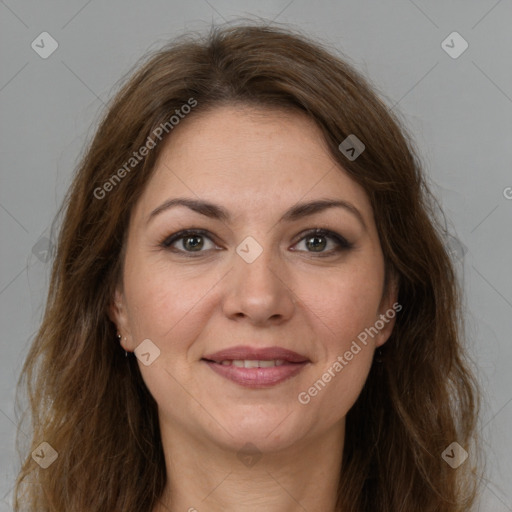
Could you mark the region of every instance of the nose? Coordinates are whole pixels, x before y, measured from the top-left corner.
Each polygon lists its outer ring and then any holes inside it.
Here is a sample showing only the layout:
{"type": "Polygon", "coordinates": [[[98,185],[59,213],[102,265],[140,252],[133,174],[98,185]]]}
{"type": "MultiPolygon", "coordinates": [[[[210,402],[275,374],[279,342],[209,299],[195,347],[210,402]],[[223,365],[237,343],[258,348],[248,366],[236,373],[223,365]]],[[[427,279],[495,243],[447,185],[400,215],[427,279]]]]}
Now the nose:
{"type": "Polygon", "coordinates": [[[255,261],[248,263],[235,252],[234,257],[234,265],[224,284],[225,290],[223,305],[224,314],[232,320],[245,320],[255,325],[279,325],[290,319],[293,315],[296,301],[283,263],[279,263],[276,258],[272,258],[271,251],[266,248],[255,261]]]}

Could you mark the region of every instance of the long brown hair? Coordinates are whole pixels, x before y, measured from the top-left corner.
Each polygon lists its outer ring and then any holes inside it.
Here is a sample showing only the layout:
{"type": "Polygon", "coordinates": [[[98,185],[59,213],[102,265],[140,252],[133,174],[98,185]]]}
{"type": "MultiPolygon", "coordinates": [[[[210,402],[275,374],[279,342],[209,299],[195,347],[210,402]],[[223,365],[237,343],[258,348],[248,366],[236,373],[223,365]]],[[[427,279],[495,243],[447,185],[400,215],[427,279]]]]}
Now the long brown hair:
{"type": "Polygon", "coordinates": [[[173,122],[169,120],[176,111],[188,113],[181,123],[220,104],[242,103],[269,108],[289,108],[311,117],[321,129],[333,157],[368,193],[374,212],[389,278],[392,272],[399,280],[399,303],[403,306],[391,336],[383,348],[383,363],[374,363],[360,397],[348,414],[338,508],[344,512],[466,512],[475,500],[477,486],[474,444],[478,406],[477,387],[465,355],[460,291],[453,265],[443,241],[445,231],[412,143],[396,114],[380,100],[368,82],[343,58],[299,32],[251,23],[237,26],[213,27],[207,35],[185,35],[147,57],[112,100],[78,169],[61,211],[64,215],[57,242],[45,312],[41,327],[34,339],[17,386],[27,392],[31,417],[31,446],[25,449],[15,491],[15,510],[62,511],[151,512],[162,493],[167,478],[159,429],[156,403],[145,386],[134,357],[125,359],[107,312],[121,274],[125,237],[131,211],[151,175],[162,145],[155,133],[172,138],[173,122]],[[454,470],[440,455],[455,440],[471,454],[469,460],[454,470]],[[45,470],[30,455],[44,441],[59,453],[57,459],[45,470]],[[357,159],[351,161],[338,147],[352,133],[367,146],[357,159]],[[140,149],[151,139],[155,144],[142,157],[140,149]]]}

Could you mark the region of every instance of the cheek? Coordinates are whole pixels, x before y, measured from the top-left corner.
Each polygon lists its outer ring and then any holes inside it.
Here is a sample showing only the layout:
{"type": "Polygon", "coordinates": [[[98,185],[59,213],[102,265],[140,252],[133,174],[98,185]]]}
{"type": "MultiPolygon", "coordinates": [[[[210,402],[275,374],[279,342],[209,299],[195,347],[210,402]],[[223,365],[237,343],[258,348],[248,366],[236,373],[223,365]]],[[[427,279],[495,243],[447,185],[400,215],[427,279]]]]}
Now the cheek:
{"type": "Polygon", "coordinates": [[[142,265],[131,264],[125,274],[125,292],[128,302],[131,334],[136,345],[145,339],[149,339],[160,349],[160,354],[151,365],[146,366],[139,361],[138,364],[144,381],[160,408],[166,410],[167,404],[183,408],[190,407],[188,394],[183,392],[183,384],[189,381],[192,373],[191,366],[194,362],[194,354],[192,349],[211,312],[210,291],[216,281],[207,277],[176,270],[160,264],[150,265],[142,265]]]}
{"type": "Polygon", "coordinates": [[[313,325],[313,331],[321,335],[316,341],[319,356],[313,376],[306,389],[301,389],[300,401],[303,405],[307,402],[313,405],[311,410],[315,409],[327,423],[343,417],[356,401],[364,385],[372,364],[374,343],[373,338],[368,332],[378,318],[377,313],[381,298],[382,276],[377,265],[341,271],[335,276],[319,280],[317,275],[314,279],[299,280],[297,284],[301,289],[302,301],[313,325]]]}
{"type": "Polygon", "coordinates": [[[373,325],[377,319],[382,290],[382,276],[378,268],[367,266],[363,268],[353,266],[323,277],[317,276],[298,277],[296,283],[297,294],[301,299],[305,310],[311,313],[310,318],[316,325],[315,331],[323,333],[329,352],[335,351],[344,351],[357,336],[367,328],[373,325]]]}
{"type": "Polygon", "coordinates": [[[134,259],[131,265],[127,264],[125,276],[125,294],[129,298],[128,311],[133,330],[140,336],[148,337],[152,336],[163,341],[172,331],[177,329],[181,323],[186,323],[190,327],[188,317],[205,296],[214,283],[209,284],[207,279],[200,275],[187,273],[187,271],[172,269],[164,264],[141,264],[141,257],[138,261],[134,259]]]}
{"type": "Polygon", "coordinates": [[[367,379],[372,363],[369,350],[363,348],[359,354],[354,355],[352,360],[348,361],[342,356],[331,361],[319,373],[316,380],[312,382],[309,388],[303,390],[298,396],[298,400],[302,405],[305,414],[313,414],[326,425],[334,424],[347,415],[359,396],[367,379]]]}

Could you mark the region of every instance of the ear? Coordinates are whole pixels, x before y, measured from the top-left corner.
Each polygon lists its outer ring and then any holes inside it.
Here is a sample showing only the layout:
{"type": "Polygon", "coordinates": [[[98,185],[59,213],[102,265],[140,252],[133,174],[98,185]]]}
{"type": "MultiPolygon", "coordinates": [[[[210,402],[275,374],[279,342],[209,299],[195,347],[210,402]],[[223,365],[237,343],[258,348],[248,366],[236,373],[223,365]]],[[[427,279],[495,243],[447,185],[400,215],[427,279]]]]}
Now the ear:
{"type": "Polygon", "coordinates": [[[402,305],[398,303],[399,279],[395,272],[390,272],[389,281],[385,290],[379,307],[378,316],[376,323],[379,332],[375,339],[375,346],[380,347],[387,341],[391,334],[395,323],[396,314],[402,309],[402,305]]]}
{"type": "Polygon", "coordinates": [[[117,331],[121,336],[120,343],[123,348],[128,351],[130,348],[127,344],[130,339],[130,333],[126,303],[124,295],[120,289],[116,288],[108,308],[108,315],[110,319],[117,327],[117,331]]]}

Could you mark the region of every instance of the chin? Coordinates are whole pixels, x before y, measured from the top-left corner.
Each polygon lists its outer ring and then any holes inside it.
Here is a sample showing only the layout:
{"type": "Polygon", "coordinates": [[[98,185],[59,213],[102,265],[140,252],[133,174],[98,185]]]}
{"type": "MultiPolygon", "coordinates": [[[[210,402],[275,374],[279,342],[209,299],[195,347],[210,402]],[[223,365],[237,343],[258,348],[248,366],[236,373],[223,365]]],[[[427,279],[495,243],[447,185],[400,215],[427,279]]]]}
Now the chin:
{"type": "Polygon", "coordinates": [[[222,425],[225,429],[220,428],[220,437],[214,440],[225,449],[238,451],[243,449],[248,443],[262,453],[270,453],[285,449],[303,439],[309,429],[305,425],[303,421],[298,421],[299,415],[290,411],[276,410],[264,412],[260,407],[257,411],[247,412],[245,407],[239,413],[231,415],[229,420],[222,421],[222,425]]]}

